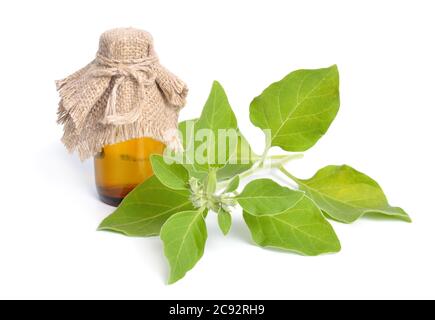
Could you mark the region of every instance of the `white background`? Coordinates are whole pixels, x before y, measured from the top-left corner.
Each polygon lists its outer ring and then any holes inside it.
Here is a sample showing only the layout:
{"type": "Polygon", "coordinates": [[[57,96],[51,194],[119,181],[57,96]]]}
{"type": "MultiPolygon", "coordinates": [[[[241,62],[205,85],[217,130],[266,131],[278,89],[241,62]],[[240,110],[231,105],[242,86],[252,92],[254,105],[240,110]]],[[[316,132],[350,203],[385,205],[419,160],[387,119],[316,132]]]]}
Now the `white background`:
{"type": "Polygon", "coordinates": [[[0,135],[2,140],[0,163],[0,298],[186,298],[296,299],[311,298],[435,298],[435,249],[434,177],[435,6],[432,1],[270,1],[126,1],[16,1],[0,1],[0,135]],[[172,286],[165,285],[168,270],[159,239],[135,239],[96,231],[99,222],[114,210],[97,200],[94,187],[92,161],[81,163],[76,156],[69,156],[59,141],[63,129],[55,124],[58,99],[53,80],[63,78],[94,58],[100,33],[110,28],[129,26],[145,29],[153,34],[162,63],[188,83],[190,94],[182,119],[198,116],[214,79],[219,80],[226,89],[243,131],[258,153],[262,151],[262,134],[248,120],[249,102],[272,82],[298,68],[317,68],[338,64],[341,77],[341,111],[326,136],[302,159],[287,167],[300,177],[308,177],[324,165],[346,163],[370,175],[382,185],[392,204],[402,206],[414,219],[413,225],[398,221],[365,219],[351,225],[333,223],[344,247],[341,253],[311,258],[254,247],[238,212],[232,232],[225,239],[218,230],[213,215],[209,215],[209,237],[204,257],[183,280],[172,286]]]}

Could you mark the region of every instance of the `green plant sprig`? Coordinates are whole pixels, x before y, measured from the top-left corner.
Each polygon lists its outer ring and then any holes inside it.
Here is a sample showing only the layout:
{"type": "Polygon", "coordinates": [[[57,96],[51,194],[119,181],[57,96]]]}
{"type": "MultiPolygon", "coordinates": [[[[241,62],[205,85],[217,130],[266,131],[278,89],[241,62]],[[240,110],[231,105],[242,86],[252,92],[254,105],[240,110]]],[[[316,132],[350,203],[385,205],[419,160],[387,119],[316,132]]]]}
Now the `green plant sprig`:
{"type": "Polygon", "coordinates": [[[99,230],[115,231],[128,236],[146,237],[159,235],[163,243],[164,251],[170,265],[169,283],[173,283],[184,277],[195,265],[203,255],[207,237],[206,217],[210,211],[216,213],[219,227],[225,236],[230,231],[234,209],[239,205],[243,210],[243,217],[255,243],[263,247],[274,247],[310,256],[341,251],[341,244],[328,219],[344,223],[352,223],[367,213],[384,215],[410,222],[410,218],[402,208],[390,206],[382,189],[373,179],[347,165],[337,166],[333,165],[322,168],[311,179],[299,179],[285,169],[285,163],[303,157],[300,152],[308,150],[327,132],[339,109],[339,78],[337,66],[314,70],[298,70],[266,88],[263,93],[253,100],[250,107],[250,119],[254,125],[270,133],[265,135],[266,145],[261,157],[255,154],[238,128],[236,117],[229,103],[224,89],[218,82],[214,82],[210,95],[199,118],[180,123],[184,152],[179,163],[170,160],[179,159],[181,154],[152,155],[151,162],[155,175],[133,190],[115,211],[101,223],[99,230]],[[210,146],[204,149],[203,155],[208,161],[200,163],[190,155],[201,146],[194,135],[202,129],[208,129],[217,140],[220,130],[236,130],[238,144],[226,146],[225,161],[217,161],[217,146],[210,146]],[[258,179],[250,182],[238,193],[240,181],[265,168],[277,169],[299,186],[297,190],[282,186],[270,179],[258,179]],[[271,147],[279,147],[291,154],[268,155],[271,147]]]}

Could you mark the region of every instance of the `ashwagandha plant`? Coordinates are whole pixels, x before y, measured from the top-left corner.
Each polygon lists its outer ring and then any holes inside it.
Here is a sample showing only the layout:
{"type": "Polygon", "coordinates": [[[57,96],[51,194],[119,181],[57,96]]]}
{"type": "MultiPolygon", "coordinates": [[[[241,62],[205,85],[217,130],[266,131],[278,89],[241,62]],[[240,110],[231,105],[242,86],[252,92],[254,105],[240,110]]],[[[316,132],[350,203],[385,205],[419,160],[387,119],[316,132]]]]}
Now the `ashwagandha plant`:
{"type": "Polygon", "coordinates": [[[243,217],[255,243],[263,247],[274,247],[310,256],[341,251],[340,241],[327,219],[350,224],[367,213],[385,215],[411,222],[410,218],[403,209],[390,206],[382,189],[373,179],[347,165],[339,166],[332,165],[322,168],[311,179],[299,179],[285,169],[284,163],[301,156],[294,152],[303,152],[310,148],[325,134],[339,110],[339,75],[336,65],[328,68],[313,70],[299,70],[291,73],[281,80],[271,85],[252,101],[250,108],[250,121],[266,133],[266,148],[261,156],[254,154],[247,141],[238,128],[237,121],[222,86],[216,81],[200,117],[180,124],[184,152],[176,154],[167,152],[162,156],[156,154],[150,158],[155,175],[136,188],[126,197],[117,210],[102,222],[99,229],[118,232],[128,236],[146,237],[160,235],[170,267],[169,283],[173,283],[184,277],[195,265],[203,255],[207,237],[206,218],[209,212],[217,213],[218,224],[225,235],[229,232],[232,221],[231,214],[238,204],[243,210],[243,217]],[[247,184],[241,192],[237,192],[241,180],[265,167],[277,169],[299,186],[297,190],[282,186],[270,179],[258,179],[247,184]],[[274,145],[291,154],[269,156],[269,151],[274,145]],[[229,139],[228,132],[232,132],[236,139],[229,139]]]}

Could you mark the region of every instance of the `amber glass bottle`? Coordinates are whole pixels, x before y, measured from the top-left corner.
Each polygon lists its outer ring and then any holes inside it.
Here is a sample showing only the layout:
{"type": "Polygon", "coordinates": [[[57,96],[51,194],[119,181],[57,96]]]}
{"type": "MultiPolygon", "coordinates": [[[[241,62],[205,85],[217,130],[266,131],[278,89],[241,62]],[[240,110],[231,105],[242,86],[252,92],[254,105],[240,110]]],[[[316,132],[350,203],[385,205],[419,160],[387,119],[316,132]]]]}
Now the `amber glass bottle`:
{"type": "Polygon", "coordinates": [[[139,184],[143,182],[153,174],[149,158],[153,154],[162,154],[166,145],[162,143],[150,138],[141,138],[107,146],[95,157],[95,174],[97,189],[101,200],[106,203],[113,206],[119,205],[123,198],[139,184]]]}

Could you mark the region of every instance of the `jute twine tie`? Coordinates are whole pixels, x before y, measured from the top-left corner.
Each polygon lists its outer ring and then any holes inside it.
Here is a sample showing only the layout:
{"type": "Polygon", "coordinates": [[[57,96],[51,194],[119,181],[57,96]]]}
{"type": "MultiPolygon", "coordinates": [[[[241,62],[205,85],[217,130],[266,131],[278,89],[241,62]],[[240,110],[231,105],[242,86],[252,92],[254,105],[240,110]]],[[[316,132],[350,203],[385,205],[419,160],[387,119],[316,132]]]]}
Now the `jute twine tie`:
{"type": "Polygon", "coordinates": [[[158,62],[158,57],[150,57],[143,59],[126,61],[122,62],[114,59],[109,59],[97,53],[96,62],[106,69],[93,70],[92,76],[97,77],[112,77],[115,79],[113,88],[108,100],[107,107],[105,111],[104,118],[99,121],[103,124],[107,124],[120,125],[132,123],[138,120],[141,114],[145,100],[145,91],[146,87],[153,85],[156,79],[156,75],[150,67],[153,63],[158,62]],[[134,79],[137,83],[139,104],[132,110],[123,114],[118,114],[116,109],[117,95],[120,86],[124,83],[127,78],[134,79]]]}

